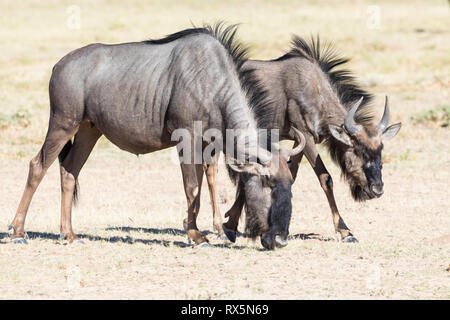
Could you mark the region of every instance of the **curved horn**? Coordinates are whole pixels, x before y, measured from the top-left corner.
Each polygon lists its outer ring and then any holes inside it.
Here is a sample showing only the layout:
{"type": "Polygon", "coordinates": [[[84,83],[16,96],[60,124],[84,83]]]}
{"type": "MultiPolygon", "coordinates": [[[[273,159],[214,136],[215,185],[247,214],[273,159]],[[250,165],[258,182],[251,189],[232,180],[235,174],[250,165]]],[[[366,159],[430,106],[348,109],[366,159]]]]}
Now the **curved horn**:
{"type": "Polygon", "coordinates": [[[383,132],[384,132],[387,127],[389,123],[390,117],[390,111],[389,107],[388,96],[386,96],[385,101],[385,107],[383,115],[381,120],[378,126],[382,133],[383,132]]]}
{"type": "Polygon", "coordinates": [[[292,126],[291,127],[291,128],[294,132],[295,139],[298,144],[298,146],[291,150],[290,155],[291,156],[293,156],[299,154],[304,148],[306,144],[306,139],[304,135],[296,128],[292,126]]]}
{"type": "Polygon", "coordinates": [[[281,152],[282,157],[286,159],[286,161],[289,161],[289,158],[298,154],[303,150],[306,144],[306,139],[304,135],[297,129],[295,127],[291,126],[292,131],[293,129],[295,140],[298,144],[294,149],[280,149],[280,154],[281,152]]]}
{"type": "Polygon", "coordinates": [[[363,97],[361,97],[353,106],[348,112],[344,121],[344,126],[348,133],[352,134],[356,134],[358,130],[357,129],[354,122],[354,116],[356,112],[361,104],[362,103],[363,97]]]}

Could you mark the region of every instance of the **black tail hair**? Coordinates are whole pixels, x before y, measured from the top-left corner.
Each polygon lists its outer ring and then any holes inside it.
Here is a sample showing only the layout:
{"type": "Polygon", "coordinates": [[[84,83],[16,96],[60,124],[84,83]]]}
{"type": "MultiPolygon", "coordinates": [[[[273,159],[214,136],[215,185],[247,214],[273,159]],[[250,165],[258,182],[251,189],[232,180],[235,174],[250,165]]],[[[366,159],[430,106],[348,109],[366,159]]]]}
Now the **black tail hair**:
{"type": "MultiPolygon", "coordinates": [[[[59,162],[62,163],[65,159],[69,153],[72,148],[73,145],[71,140],[69,140],[65,145],[61,151],[58,156],[59,162]]],[[[76,179],[75,184],[75,186],[73,196],[73,205],[76,206],[78,202],[79,194],[79,186],[78,179],[76,179]]]]}

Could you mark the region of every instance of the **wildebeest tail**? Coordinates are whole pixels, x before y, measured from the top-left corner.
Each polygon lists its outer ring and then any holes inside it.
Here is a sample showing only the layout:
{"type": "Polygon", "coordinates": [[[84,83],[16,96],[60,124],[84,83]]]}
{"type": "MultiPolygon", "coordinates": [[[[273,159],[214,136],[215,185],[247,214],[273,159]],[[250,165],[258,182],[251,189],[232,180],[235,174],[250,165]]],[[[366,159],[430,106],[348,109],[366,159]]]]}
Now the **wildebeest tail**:
{"type": "MultiPolygon", "coordinates": [[[[72,148],[73,145],[71,140],[69,140],[65,145],[61,151],[58,156],[59,162],[62,163],[65,159],[69,153],[72,148]]],[[[75,184],[75,186],[73,196],[73,204],[76,205],[78,200],[79,190],[79,186],[78,179],[76,179],[75,184]]]]}

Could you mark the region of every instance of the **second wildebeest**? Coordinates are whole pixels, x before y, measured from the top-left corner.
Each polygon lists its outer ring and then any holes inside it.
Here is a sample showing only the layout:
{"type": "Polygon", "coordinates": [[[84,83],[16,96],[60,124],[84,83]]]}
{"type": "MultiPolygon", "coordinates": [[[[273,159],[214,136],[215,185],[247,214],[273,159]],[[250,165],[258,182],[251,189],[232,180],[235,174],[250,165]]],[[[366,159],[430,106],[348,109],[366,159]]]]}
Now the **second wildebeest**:
{"type": "MultiPolygon", "coordinates": [[[[306,145],[303,151],[291,159],[290,168],[294,180],[301,160],[304,154],[314,170],[327,197],[332,214],[334,227],[343,241],[352,242],[357,241],[339,214],[333,192],[333,182],[314,144],[325,143],[333,161],[337,163],[350,187],[351,194],[356,201],[363,201],[380,197],[383,193],[382,168],[382,156],[383,142],[395,136],[401,128],[400,122],[389,126],[390,112],[387,96],[385,101],[384,112],[380,122],[375,121],[373,114],[372,95],[362,88],[349,71],[340,67],[348,62],[348,59],[339,56],[331,45],[321,45],[319,38],[308,41],[294,35],[291,50],[279,58],[267,61],[249,60],[244,64],[244,69],[253,70],[272,103],[266,104],[254,111],[260,128],[271,128],[279,130],[281,139],[295,140],[291,126],[297,127],[305,135],[306,145]]],[[[238,186],[236,201],[226,215],[230,218],[223,226],[230,240],[235,241],[239,217],[245,202],[245,183],[240,182],[238,186]]]]}
{"type": "MultiPolygon", "coordinates": [[[[59,156],[61,179],[61,235],[71,242],[78,239],[72,228],[71,218],[72,204],[77,186],[77,177],[98,139],[103,135],[120,148],[137,155],[156,151],[177,145],[170,137],[176,129],[182,128],[194,136],[193,129],[195,121],[201,121],[204,130],[214,128],[224,133],[226,129],[236,130],[248,139],[246,145],[237,144],[236,149],[242,148],[246,159],[252,158],[258,160],[241,166],[243,170],[258,175],[263,172],[267,175],[261,179],[271,179],[275,186],[283,182],[279,178],[293,180],[283,158],[274,155],[259,146],[256,137],[257,126],[252,112],[262,100],[251,72],[244,72],[242,66],[245,61],[245,50],[233,40],[235,27],[218,27],[192,28],[170,35],[163,39],[112,45],[94,44],[75,50],[64,57],[54,66],[49,86],[50,104],[50,117],[47,135],[40,151],[31,161],[26,187],[11,226],[14,230],[12,237],[14,242],[24,242],[24,222],[32,196],[51,164],[59,156]],[[274,162],[280,162],[284,165],[274,166],[274,162]]],[[[200,191],[203,173],[202,164],[192,162],[180,164],[188,206],[187,235],[199,246],[209,241],[197,228],[196,220],[200,204],[200,191]]],[[[273,216],[281,213],[272,210],[273,216]]]]}

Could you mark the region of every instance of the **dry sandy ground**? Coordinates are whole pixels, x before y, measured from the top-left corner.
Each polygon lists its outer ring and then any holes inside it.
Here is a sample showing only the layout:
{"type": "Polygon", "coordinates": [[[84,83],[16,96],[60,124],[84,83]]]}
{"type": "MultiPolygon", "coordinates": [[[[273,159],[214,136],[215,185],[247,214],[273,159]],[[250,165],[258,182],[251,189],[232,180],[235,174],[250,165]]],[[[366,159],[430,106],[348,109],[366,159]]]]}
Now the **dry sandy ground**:
{"type": "MultiPolygon", "coordinates": [[[[450,299],[450,194],[449,190],[450,168],[449,148],[450,130],[431,125],[414,125],[409,116],[449,102],[449,9],[446,1],[375,3],[381,11],[379,28],[371,28],[367,21],[373,2],[355,1],[345,4],[335,1],[330,4],[313,1],[292,6],[289,2],[225,2],[204,4],[191,0],[182,5],[175,2],[156,3],[107,1],[76,1],[82,11],[80,29],[71,30],[66,25],[68,2],[44,1],[29,2],[3,1],[0,5],[1,18],[0,39],[0,181],[0,298],[53,299],[88,299],[109,298],[132,299],[196,299],[247,298],[251,299],[370,298],[429,298],[450,299]],[[26,178],[29,160],[38,150],[45,134],[48,115],[47,84],[53,64],[68,51],[91,42],[114,42],[138,40],[161,35],[189,26],[190,22],[215,21],[219,19],[235,22],[242,21],[241,38],[253,46],[252,56],[259,58],[277,57],[286,48],[290,33],[305,35],[320,32],[323,38],[335,40],[338,49],[354,58],[351,67],[379,98],[380,104],[384,93],[390,94],[393,121],[402,121],[404,126],[397,137],[385,145],[383,176],[386,190],[382,198],[364,203],[353,202],[336,166],[330,162],[325,150],[321,152],[334,179],[337,202],[343,217],[360,242],[355,244],[346,244],[336,241],[326,198],[308,164],[302,163],[299,177],[293,188],[294,211],[290,228],[291,238],[287,248],[270,252],[264,251],[258,241],[254,243],[241,236],[235,244],[224,244],[213,234],[210,204],[204,182],[199,225],[215,246],[196,250],[188,246],[182,227],[186,206],[179,166],[171,160],[173,149],[138,157],[122,152],[102,139],[80,175],[81,202],[74,212],[74,228],[86,245],[71,245],[59,240],[59,173],[57,165],[52,166],[37,192],[31,206],[26,226],[29,238],[27,246],[10,244],[7,226],[14,215],[26,178]]],[[[232,205],[234,189],[221,166],[220,171],[220,207],[223,214],[232,205]]]]}

